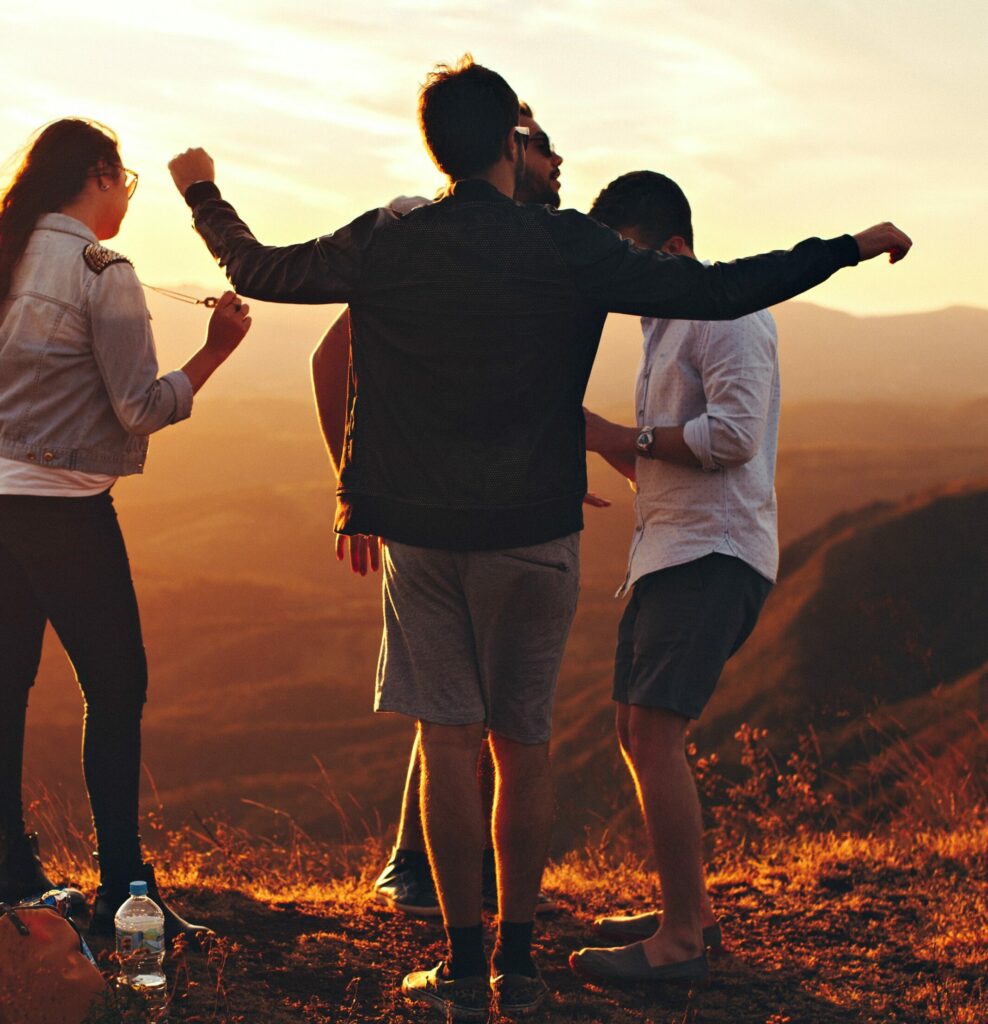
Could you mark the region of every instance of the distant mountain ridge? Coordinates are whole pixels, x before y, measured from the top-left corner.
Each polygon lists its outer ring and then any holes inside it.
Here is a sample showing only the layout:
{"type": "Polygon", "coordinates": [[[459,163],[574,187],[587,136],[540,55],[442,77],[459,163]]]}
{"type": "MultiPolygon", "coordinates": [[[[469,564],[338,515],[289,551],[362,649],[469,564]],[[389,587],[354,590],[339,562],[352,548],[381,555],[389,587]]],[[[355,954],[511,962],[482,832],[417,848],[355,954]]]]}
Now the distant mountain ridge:
{"type": "MultiPolygon", "coordinates": [[[[772,308],[779,330],[784,402],[789,403],[823,401],[959,402],[988,395],[988,309],[960,307],[907,315],[858,317],[802,301],[791,301],[772,308]]],[[[254,327],[241,348],[209,385],[210,393],[308,399],[310,392],[308,364],[310,354],[342,307],[271,304],[251,301],[254,327]]],[[[608,409],[631,407],[635,373],[642,349],[639,318],[612,314],[608,319],[588,394],[589,402],[608,409]]],[[[147,297],[162,361],[167,367],[182,364],[206,327],[204,310],[148,292],[147,297]]],[[[199,286],[181,286],[182,291],[201,295],[199,286]]]]}
{"type": "MultiPolygon", "coordinates": [[[[783,402],[788,404],[818,402],[895,402],[955,404],[988,397],[988,310],[970,307],[952,307],[934,312],[889,316],[858,317],[802,301],[791,301],[772,308],[778,329],[783,402]]],[[[607,408],[630,406],[629,396],[641,350],[641,332],[638,318],[609,316],[588,395],[589,400],[607,408]]]]}
{"type": "MultiPolygon", "coordinates": [[[[784,550],[780,580],[769,597],[753,636],[727,667],[709,707],[691,735],[702,753],[717,752],[727,764],[736,757],[735,730],[743,723],[768,729],[768,745],[782,758],[812,729],[827,763],[836,763],[842,776],[880,762],[896,735],[920,743],[929,759],[958,756],[983,774],[988,762],[988,479],[938,488],[897,503],[879,503],[839,516],[784,550]]],[[[561,689],[557,714],[556,762],[560,767],[561,821],[585,818],[624,823],[634,802],[613,740],[613,710],[598,701],[609,688],[609,679],[569,678],[561,689]]]]}

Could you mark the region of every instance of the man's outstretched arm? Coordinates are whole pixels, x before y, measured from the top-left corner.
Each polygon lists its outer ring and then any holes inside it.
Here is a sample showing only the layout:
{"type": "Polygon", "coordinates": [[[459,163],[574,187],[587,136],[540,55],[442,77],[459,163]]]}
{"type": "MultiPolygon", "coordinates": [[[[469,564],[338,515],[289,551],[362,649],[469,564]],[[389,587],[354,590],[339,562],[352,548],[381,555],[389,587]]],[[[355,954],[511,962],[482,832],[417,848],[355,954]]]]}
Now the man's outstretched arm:
{"type": "Polygon", "coordinates": [[[176,187],[192,210],[195,227],[240,294],[267,301],[316,304],[349,301],[359,274],[364,250],[383,211],[371,211],[340,230],[299,244],[284,246],[263,246],[230,204],[223,200],[216,185],[213,160],[203,149],[189,149],[172,159],[168,165],[176,187]]]}
{"type": "Polygon", "coordinates": [[[574,211],[565,211],[548,218],[545,225],[565,262],[569,265],[578,291],[593,305],[602,310],[673,319],[730,320],[790,299],[825,281],[836,272],[887,252],[893,264],[905,256],[912,241],[893,224],[881,224],[858,233],[825,240],[817,238],[806,239],[787,251],[775,251],[730,262],[704,265],[689,257],[642,250],[621,239],[617,233],[574,211]]]}

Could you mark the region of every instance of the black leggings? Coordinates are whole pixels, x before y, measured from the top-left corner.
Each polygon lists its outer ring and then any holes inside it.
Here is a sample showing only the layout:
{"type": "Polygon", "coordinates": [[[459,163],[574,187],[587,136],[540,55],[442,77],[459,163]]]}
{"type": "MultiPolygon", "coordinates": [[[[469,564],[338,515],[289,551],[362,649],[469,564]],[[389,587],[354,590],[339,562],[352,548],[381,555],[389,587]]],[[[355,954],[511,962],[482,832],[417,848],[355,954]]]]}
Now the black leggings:
{"type": "Polygon", "coordinates": [[[82,756],[103,879],[130,872],[140,861],[138,809],[141,716],[147,688],[147,668],[138,609],[126,550],[109,491],[89,498],[0,495],[0,833],[23,833],[22,768],[28,695],[38,670],[46,621],[50,621],[71,661],[86,703],[82,756]]]}

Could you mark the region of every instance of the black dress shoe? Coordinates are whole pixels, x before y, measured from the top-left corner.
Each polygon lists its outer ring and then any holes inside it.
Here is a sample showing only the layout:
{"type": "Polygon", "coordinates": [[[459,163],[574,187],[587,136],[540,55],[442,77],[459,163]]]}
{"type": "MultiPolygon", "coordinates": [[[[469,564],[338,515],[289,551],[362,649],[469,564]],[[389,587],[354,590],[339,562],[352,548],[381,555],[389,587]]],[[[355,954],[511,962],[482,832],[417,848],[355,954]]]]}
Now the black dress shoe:
{"type": "Polygon", "coordinates": [[[9,838],[0,847],[0,903],[15,903],[32,896],[38,895],[56,887],[46,875],[38,853],[37,833],[27,835],[19,834],[9,838]]]}
{"type": "Polygon", "coordinates": [[[170,949],[174,939],[181,935],[189,945],[200,946],[214,934],[207,926],[187,922],[168,906],[161,896],[156,882],[153,865],[144,862],[134,870],[131,877],[100,885],[97,891],[89,927],[89,936],[94,937],[113,937],[115,933],[114,919],[116,912],[129,895],[129,885],[131,881],[145,881],[148,886],[148,896],[163,910],[166,947],[170,949]]]}

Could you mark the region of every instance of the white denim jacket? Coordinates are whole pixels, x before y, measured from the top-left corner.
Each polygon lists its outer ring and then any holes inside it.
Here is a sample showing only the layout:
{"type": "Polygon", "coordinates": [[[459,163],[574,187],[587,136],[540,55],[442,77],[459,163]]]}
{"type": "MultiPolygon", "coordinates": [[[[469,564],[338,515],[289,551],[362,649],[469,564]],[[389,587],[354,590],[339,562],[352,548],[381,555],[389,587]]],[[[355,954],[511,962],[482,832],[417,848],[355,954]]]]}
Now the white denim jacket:
{"type": "Polygon", "coordinates": [[[93,232],[78,220],[58,213],[42,214],[16,267],[9,294],[0,308],[0,456],[50,467],[116,475],[141,473],[145,464],[149,433],[190,416],[193,398],[191,382],[181,370],[159,377],[156,353],[143,291],[131,264],[116,261],[97,272],[84,260],[84,250],[97,240],[93,232]]]}

